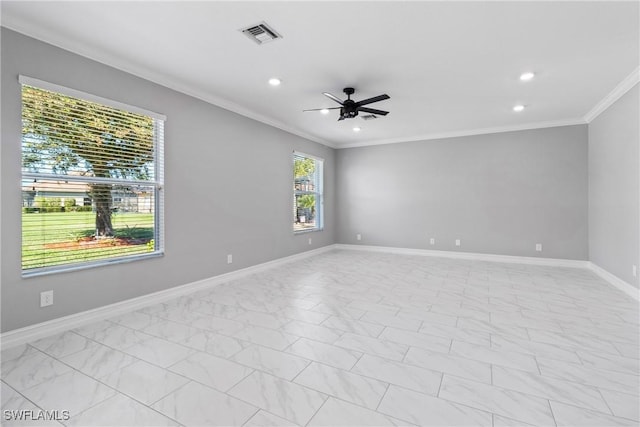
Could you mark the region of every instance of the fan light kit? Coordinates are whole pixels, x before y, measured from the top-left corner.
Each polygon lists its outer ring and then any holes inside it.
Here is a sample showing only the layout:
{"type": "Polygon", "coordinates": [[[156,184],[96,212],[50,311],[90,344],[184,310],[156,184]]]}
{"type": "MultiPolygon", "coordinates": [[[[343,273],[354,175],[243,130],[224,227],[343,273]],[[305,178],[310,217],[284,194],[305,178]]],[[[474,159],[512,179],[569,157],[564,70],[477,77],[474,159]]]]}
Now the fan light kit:
{"type": "Polygon", "coordinates": [[[533,79],[535,76],[536,75],[532,72],[526,72],[522,74],[521,73],[520,80],[524,81],[528,81],[533,79]]]}
{"type": "Polygon", "coordinates": [[[391,98],[386,94],[385,94],[359,101],[350,100],[350,96],[355,93],[355,88],[348,87],[343,89],[343,92],[347,95],[347,99],[343,101],[328,92],[322,94],[341,105],[340,107],[302,110],[305,112],[312,111],[319,111],[326,114],[322,111],[327,110],[339,109],[340,113],[338,121],[357,117],[359,112],[364,112],[381,116],[385,116],[390,112],[381,110],[369,108],[364,106],[373,103],[391,98]]]}
{"type": "Polygon", "coordinates": [[[525,106],[523,105],[517,105],[513,107],[513,111],[518,112],[520,112],[524,110],[525,106]]]}
{"type": "Polygon", "coordinates": [[[279,86],[281,84],[281,80],[277,78],[273,78],[269,79],[268,83],[273,86],[279,86]]]}

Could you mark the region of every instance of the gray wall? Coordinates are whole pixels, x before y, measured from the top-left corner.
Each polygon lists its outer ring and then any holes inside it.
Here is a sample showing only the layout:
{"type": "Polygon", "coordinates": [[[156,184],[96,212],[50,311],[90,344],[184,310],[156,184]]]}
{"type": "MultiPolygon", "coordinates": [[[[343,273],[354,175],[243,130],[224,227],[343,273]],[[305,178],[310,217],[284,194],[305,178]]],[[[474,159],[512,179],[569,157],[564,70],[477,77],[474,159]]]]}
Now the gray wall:
{"type": "Polygon", "coordinates": [[[337,242],[344,243],[571,259],[590,260],[637,287],[638,279],[631,276],[631,265],[640,263],[638,85],[587,126],[573,126],[346,149],[337,151],[249,119],[188,96],[3,28],[2,35],[1,230],[2,332],[139,296],[337,242]],[[162,258],[26,279],[20,276],[20,89],[17,74],[23,74],[168,115],[165,131],[166,183],[166,254],[162,258]],[[325,158],[325,231],[295,236],[291,230],[291,150],[298,150],[325,158]],[[54,306],[39,308],[39,292],[54,289],[54,306]],[[226,265],[226,253],[234,253],[234,264],[226,265]],[[543,243],[543,252],[535,252],[535,243],[543,243]],[[462,247],[454,247],[454,239],[462,239],[462,247]],[[437,239],[434,246],[429,245],[429,237],[437,239]]]}
{"type": "Polygon", "coordinates": [[[1,145],[2,265],[1,277],[2,332],[172,287],[274,259],[335,243],[334,165],[335,153],[332,149],[279,130],[158,85],[3,28],[1,37],[2,141],[1,145]],[[166,187],[166,256],[159,258],[74,272],[22,279],[20,268],[20,171],[21,105],[18,73],[166,114],[168,118],[165,129],[166,187]],[[325,231],[301,235],[292,233],[292,185],[291,154],[294,149],[325,158],[325,231]],[[39,308],[39,292],[54,289],[54,306],[39,308]],[[234,253],[234,264],[226,265],[226,253],[234,253]],[[308,237],[313,237],[313,245],[308,245],[308,237]]]}
{"type": "Polygon", "coordinates": [[[586,260],[588,255],[587,242],[587,125],[580,125],[533,130],[344,149],[337,152],[336,165],[338,215],[337,219],[339,242],[343,243],[484,253],[586,260]],[[535,252],[535,243],[543,243],[543,252],[535,252]],[[429,245],[429,237],[437,239],[434,246],[429,245]],[[454,246],[455,239],[461,239],[461,247],[454,246]],[[356,233],[362,233],[362,241],[356,241],[356,233]]]}
{"type": "Polygon", "coordinates": [[[632,273],[632,265],[640,266],[640,172],[639,87],[636,85],[589,124],[589,259],[593,262],[626,282],[638,287],[640,282],[632,273]]]}

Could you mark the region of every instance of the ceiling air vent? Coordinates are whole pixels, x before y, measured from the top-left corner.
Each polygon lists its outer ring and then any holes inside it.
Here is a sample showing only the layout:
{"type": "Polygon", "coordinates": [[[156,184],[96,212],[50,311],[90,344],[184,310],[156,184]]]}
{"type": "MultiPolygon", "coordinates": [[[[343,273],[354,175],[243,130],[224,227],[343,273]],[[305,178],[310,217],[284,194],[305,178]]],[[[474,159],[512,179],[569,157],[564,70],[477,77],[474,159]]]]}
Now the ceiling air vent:
{"type": "Polygon", "coordinates": [[[258,44],[262,44],[270,42],[282,38],[282,36],[264,22],[239,30],[252,40],[258,44]]]}
{"type": "Polygon", "coordinates": [[[373,115],[374,114],[371,114],[362,116],[360,117],[364,120],[370,120],[377,119],[377,116],[373,115]]]}

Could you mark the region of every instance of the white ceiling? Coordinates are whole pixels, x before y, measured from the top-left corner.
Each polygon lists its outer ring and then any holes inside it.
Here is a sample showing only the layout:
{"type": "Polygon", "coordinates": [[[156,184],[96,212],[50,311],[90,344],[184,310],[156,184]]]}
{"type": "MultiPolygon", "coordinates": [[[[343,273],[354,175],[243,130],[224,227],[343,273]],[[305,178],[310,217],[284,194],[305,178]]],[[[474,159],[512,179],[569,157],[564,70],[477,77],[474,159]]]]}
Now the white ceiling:
{"type": "Polygon", "coordinates": [[[377,1],[233,2],[32,2],[2,1],[2,25],[289,131],[335,147],[426,139],[435,137],[585,122],[584,117],[626,77],[637,71],[639,60],[639,3],[604,1],[542,2],[381,2],[377,1]],[[390,111],[389,115],[369,122],[359,118],[337,122],[337,110],[326,116],[315,113],[302,113],[303,109],[337,106],[320,93],[327,91],[343,99],[342,87],[356,87],[356,100],[386,93],[392,98],[369,106],[390,111]],[[264,20],[285,38],[259,47],[237,30],[264,20]],[[521,83],[519,75],[526,71],[536,72],[536,79],[521,83]],[[276,76],[284,82],[278,87],[268,86],[267,79],[276,76]],[[512,112],[512,107],[520,102],[528,107],[521,113],[512,112]],[[363,129],[358,133],[351,131],[356,124],[363,129]]]}

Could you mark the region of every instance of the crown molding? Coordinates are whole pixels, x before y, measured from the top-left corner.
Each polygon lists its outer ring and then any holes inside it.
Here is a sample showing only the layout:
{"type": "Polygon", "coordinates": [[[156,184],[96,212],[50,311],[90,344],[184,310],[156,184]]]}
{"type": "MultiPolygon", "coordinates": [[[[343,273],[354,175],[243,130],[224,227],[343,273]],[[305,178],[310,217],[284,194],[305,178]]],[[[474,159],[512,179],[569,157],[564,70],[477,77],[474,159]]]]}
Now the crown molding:
{"type": "Polygon", "coordinates": [[[89,49],[76,40],[67,38],[41,27],[35,28],[28,22],[24,22],[15,16],[11,17],[3,15],[2,26],[17,32],[114,68],[171,89],[208,103],[303,138],[335,149],[339,149],[420,141],[487,134],[584,124],[588,124],[640,81],[640,66],[630,74],[588,112],[583,117],[485,128],[480,128],[457,131],[434,133],[415,136],[349,143],[342,143],[323,139],[256,112],[219,96],[191,85],[186,85],[178,79],[141,67],[128,63],[113,55],[102,52],[97,55],[95,50],[89,49]]]}
{"type": "Polygon", "coordinates": [[[584,118],[574,118],[572,119],[527,123],[523,124],[474,129],[428,134],[407,138],[396,138],[380,140],[342,144],[337,146],[338,149],[359,147],[391,144],[450,138],[507,132],[547,128],[586,124],[584,118]]]}
{"type": "Polygon", "coordinates": [[[640,81],[640,67],[638,67],[624,79],[608,94],[589,111],[584,117],[585,122],[589,123],[592,121],[620,98],[640,81]]]}
{"type": "Polygon", "coordinates": [[[226,99],[190,85],[186,85],[177,79],[148,69],[131,64],[114,55],[103,52],[97,55],[96,50],[90,49],[73,39],[66,38],[42,28],[35,29],[31,26],[14,17],[9,18],[4,14],[1,26],[40,41],[100,63],[189,96],[268,125],[317,143],[333,148],[337,148],[335,144],[290,126],[284,123],[270,118],[226,99]]]}

